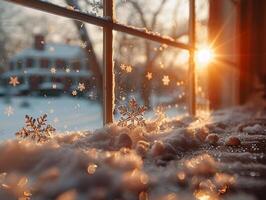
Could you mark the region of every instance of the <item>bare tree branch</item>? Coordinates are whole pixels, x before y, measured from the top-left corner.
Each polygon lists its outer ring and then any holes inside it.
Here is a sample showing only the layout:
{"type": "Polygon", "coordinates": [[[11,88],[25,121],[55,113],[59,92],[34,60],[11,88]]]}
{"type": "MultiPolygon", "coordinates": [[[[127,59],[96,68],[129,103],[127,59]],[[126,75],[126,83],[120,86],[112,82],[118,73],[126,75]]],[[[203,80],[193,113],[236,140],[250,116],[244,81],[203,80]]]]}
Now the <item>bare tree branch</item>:
{"type": "Polygon", "coordinates": [[[148,28],[148,25],[145,18],[144,13],[141,8],[139,4],[137,2],[130,0],[127,2],[131,3],[131,4],[139,14],[143,27],[148,28]]]}
{"type": "Polygon", "coordinates": [[[162,0],[161,3],[156,11],[154,12],[152,21],[151,26],[150,28],[152,29],[150,30],[154,30],[157,22],[157,18],[160,13],[164,7],[165,4],[167,0],[162,0]]]}

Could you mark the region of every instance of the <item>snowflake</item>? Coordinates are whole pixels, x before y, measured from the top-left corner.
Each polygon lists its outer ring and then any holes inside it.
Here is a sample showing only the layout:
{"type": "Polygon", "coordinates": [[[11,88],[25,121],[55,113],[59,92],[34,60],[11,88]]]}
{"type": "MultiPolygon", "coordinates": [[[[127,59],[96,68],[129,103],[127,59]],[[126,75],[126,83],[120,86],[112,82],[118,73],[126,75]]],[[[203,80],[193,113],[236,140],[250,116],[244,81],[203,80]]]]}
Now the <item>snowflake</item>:
{"type": "Polygon", "coordinates": [[[132,70],[132,66],[124,64],[121,64],[120,67],[122,70],[128,73],[131,73],[133,69],[132,70]]]}
{"type": "Polygon", "coordinates": [[[77,95],[77,91],[75,90],[73,90],[72,93],[73,96],[76,96],[77,95]]]}
{"type": "Polygon", "coordinates": [[[131,73],[132,71],[132,67],[130,66],[126,66],[126,71],[127,73],[131,73]]]}
{"type": "Polygon", "coordinates": [[[16,77],[10,77],[10,79],[9,84],[13,86],[13,87],[17,87],[15,86],[21,83],[18,81],[18,77],[14,76],[16,77]]]}
{"type": "Polygon", "coordinates": [[[9,106],[5,108],[4,114],[8,116],[8,117],[14,114],[14,109],[10,106],[9,106]]]}
{"type": "Polygon", "coordinates": [[[126,69],[126,65],[125,64],[121,64],[120,67],[123,71],[124,70],[126,69]]]}
{"type": "Polygon", "coordinates": [[[170,76],[163,76],[163,77],[162,81],[164,85],[169,85],[170,80],[169,77],[170,76]]]}
{"type": "Polygon", "coordinates": [[[89,97],[91,100],[96,100],[97,98],[97,94],[94,92],[90,92],[89,97]]]}
{"type": "Polygon", "coordinates": [[[146,78],[149,80],[153,79],[152,78],[152,74],[153,73],[149,72],[146,74],[146,78]]]}
{"type": "Polygon", "coordinates": [[[85,87],[84,83],[79,83],[78,86],[78,90],[82,92],[84,89],[85,91],[85,87]]]}
{"type": "Polygon", "coordinates": [[[66,70],[66,73],[70,73],[70,68],[66,68],[65,72],[66,70]]]}
{"type": "Polygon", "coordinates": [[[50,70],[51,73],[54,74],[56,73],[56,68],[54,67],[53,66],[50,70]]]}
{"type": "Polygon", "coordinates": [[[17,137],[22,138],[29,138],[34,141],[39,142],[43,142],[48,140],[55,131],[55,127],[54,129],[51,125],[48,125],[46,124],[47,120],[47,116],[45,113],[44,115],[39,117],[40,118],[35,119],[27,115],[25,117],[25,127],[24,127],[19,131],[16,134],[17,137]]]}
{"type": "Polygon", "coordinates": [[[121,106],[117,108],[122,116],[119,121],[117,126],[128,127],[129,129],[133,129],[137,127],[135,126],[145,126],[145,121],[143,117],[144,112],[148,109],[144,106],[139,106],[134,98],[129,101],[129,108],[125,107],[127,106],[121,106]]]}
{"type": "Polygon", "coordinates": [[[85,43],[81,42],[80,45],[81,48],[85,49],[87,45],[87,42],[83,42],[85,43]]]}

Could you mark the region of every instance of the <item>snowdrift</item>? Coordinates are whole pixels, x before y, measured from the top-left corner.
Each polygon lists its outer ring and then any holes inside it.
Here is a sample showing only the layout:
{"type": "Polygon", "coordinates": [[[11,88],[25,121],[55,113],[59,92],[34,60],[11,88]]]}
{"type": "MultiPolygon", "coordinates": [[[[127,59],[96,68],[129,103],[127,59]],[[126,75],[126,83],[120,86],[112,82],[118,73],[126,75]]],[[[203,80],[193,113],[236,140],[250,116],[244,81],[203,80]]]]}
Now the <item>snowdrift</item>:
{"type": "Polygon", "coordinates": [[[266,187],[266,161],[265,157],[266,131],[266,125],[265,102],[260,102],[217,112],[202,118],[163,119],[159,117],[147,123],[146,127],[132,130],[112,124],[96,131],[61,135],[57,135],[44,144],[39,144],[29,141],[10,140],[0,144],[0,200],[26,199],[47,200],[53,199],[60,200],[99,200],[103,199],[148,200],[208,199],[212,200],[221,199],[239,199],[244,200],[265,199],[264,194],[266,187]]]}

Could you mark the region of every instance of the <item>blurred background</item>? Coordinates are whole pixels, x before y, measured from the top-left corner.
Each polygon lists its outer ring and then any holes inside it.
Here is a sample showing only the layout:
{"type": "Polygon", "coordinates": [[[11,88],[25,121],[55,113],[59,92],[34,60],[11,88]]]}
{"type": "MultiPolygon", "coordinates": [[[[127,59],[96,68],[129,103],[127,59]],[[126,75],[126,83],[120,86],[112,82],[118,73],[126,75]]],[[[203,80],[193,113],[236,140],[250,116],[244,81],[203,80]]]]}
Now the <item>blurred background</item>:
{"type": "MultiPolygon", "coordinates": [[[[98,27],[52,15],[6,2],[1,0],[0,25],[0,42],[1,46],[0,53],[0,102],[0,130],[2,138],[8,137],[22,126],[25,113],[36,117],[47,112],[50,123],[60,131],[82,131],[102,127],[102,93],[101,89],[102,71],[102,29],[98,27]]],[[[183,50],[170,47],[121,33],[114,32],[114,47],[116,107],[127,103],[130,98],[136,98],[139,104],[144,104],[150,108],[147,117],[152,117],[158,108],[171,116],[187,114],[186,101],[186,92],[185,88],[188,64],[188,52],[183,50]]],[[[128,1],[118,0],[115,5],[117,21],[124,24],[153,31],[176,39],[184,43],[188,43],[188,0],[177,1],[173,0],[151,1],[128,1]]],[[[102,1],[92,0],[77,1],[65,0],[53,0],[48,2],[79,11],[102,17],[102,1]]],[[[208,17],[208,1],[200,1],[197,5],[199,13],[198,22],[205,33],[208,17]]],[[[202,41],[207,39],[206,34],[202,34],[202,41]]],[[[116,119],[119,114],[115,111],[116,119]]]]}

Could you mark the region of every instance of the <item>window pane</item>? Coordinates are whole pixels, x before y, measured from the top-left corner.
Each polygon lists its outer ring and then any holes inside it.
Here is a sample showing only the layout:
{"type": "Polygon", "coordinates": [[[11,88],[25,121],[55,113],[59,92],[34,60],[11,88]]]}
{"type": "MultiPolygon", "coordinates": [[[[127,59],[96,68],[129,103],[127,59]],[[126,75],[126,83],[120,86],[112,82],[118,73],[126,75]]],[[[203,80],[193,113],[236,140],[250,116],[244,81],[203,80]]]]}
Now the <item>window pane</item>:
{"type": "Polygon", "coordinates": [[[102,0],[64,0],[46,0],[46,2],[61,6],[71,10],[74,10],[79,12],[91,14],[97,16],[102,16],[103,12],[102,0]]]}
{"type": "Polygon", "coordinates": [[[116,85],[115,89],[116,103],[116,120],[120,116],[117,109],[120,105],[127,105],[130,99],[135,98],[140,105],[146,105],[149,109],[145,114],[146,119],[150,119],[159,113],[164,113],[168,117],[179,117],[187,114],[186,93],[186,82],[189,55],[187,51],[162,45],[139,38],[116,32],[115,36],[115,77],[116,85]]]}
{"type": "Polygon", "coordinates": [[[196,46],[198,47],[198,51],[196,54],[196,74],[197,72],[196,81],[196,98],[197,110],[198,112],[205,111],[209,111],[208,88],[208,69],[210,62],[212,62],[214,52],[214,48],[209,44],[208,31],[209,6],[208,0],[197,0],[195,1],[196,5],[196,46]]]}
{"type": "Polygon", "coordinates": [[[166,1],[162,0],[132,0],[128,1],[118,0],[116,2],[116,17],[119,22],[123,24],[155,32],[163,36],[167,36],[184,43],[188,43],[188,29],[189,7],[188,0],[170,0],[166,1]]]}
{"type": "Polygon", "coordinates": [[[1,2],[0,5],[1,10],[0,15],[0,47],[0,69],[0,129],[1,131],[0,140],[15,137],[14,133],[24,126],[24,116],[28,115],[36,118],[44,114],[48,114],[48,123],[55,127],[58,132],[91,130],[102,126],[101,89],[98,80],[100,80],[99,76],[96,71],[101,72],[102,60],[102,30],[94,26],[88,25],[84,25],[79,22],[34,10],[5,2],[1,2]],[[84,32],[88,34],[86,40],[80,40],[81,36],[84,32]]]}

